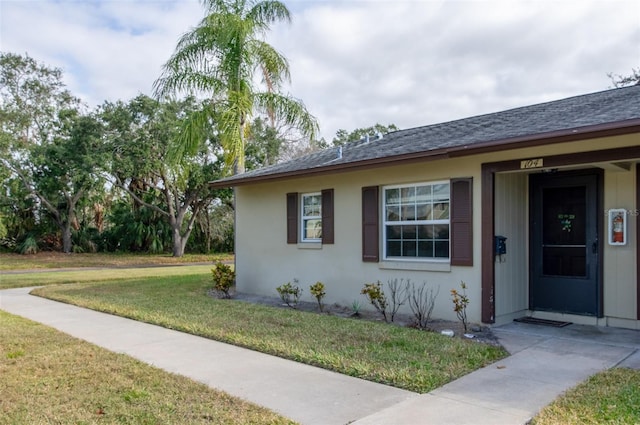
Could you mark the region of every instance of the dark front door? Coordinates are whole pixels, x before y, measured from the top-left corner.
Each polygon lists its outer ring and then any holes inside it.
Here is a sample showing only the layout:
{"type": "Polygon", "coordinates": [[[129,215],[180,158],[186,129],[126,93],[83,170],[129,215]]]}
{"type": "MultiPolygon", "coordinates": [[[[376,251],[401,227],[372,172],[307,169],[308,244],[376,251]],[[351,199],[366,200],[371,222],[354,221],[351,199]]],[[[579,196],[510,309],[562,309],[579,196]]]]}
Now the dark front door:
{"type": "Polygon", "coordinates": [[[531,260],[530,269],[530,309],[600,316],[600,298],[598,220],[600,173],[580,174],[567,172],[561,173],[531,175],[530,180],[530,212],[531,216],[530,245],[531,260]]]}

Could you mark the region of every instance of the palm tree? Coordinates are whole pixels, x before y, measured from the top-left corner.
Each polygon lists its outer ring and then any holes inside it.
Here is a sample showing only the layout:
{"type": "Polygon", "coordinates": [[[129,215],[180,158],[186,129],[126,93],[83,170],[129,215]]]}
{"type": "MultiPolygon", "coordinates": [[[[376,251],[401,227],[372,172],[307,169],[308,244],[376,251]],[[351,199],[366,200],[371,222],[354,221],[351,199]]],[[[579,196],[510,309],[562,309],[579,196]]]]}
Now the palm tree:
{"type": "Polygon", "coordinates": [[[235,173],[244,173],[244,148],[251,118],[255,112],[267,114],[270,118],[276,117],[285,124],[297,128],[303,135],[313,139],[319,126],[301,101],[279,93],[282,83],[290,80],[289,66],[286,58],[261,38],[273,23],[281,21],[290,22],[290,13],[284,4],[276,0],[201,0],[206,10],[206,15],[198,25],[181,37],[171,58],[165,63],[161,77],[154,84],[155,95],[159,97],[170,96],[178,92],[192,92],[208,94],[211,101],[187,121],[179,145],[182,153],[195,150],[204,138],[204,129],[213,122],[217,123],[221,143],[226,153],[227,165],[232,166],[235,173]],[[254,76],[257,71],[261,77],[266,90],[260,91],[254,82],[254,76]]]}

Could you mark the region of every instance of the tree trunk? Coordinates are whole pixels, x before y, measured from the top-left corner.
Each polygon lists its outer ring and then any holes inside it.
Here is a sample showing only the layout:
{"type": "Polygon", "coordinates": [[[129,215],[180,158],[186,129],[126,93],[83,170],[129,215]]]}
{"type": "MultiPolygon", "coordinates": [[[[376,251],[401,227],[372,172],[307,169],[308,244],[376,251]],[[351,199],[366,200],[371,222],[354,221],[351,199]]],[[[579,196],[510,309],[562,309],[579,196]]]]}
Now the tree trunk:
{"type": "Polygon", "coordinates": [[[205,230],[206,238],[206,250],[207,254],[210,253],[211,249],[211,220],[208,208],[205,208],[204,212],[206,215],[206,232],[205,230]]]}
{"type": "Polygon", "coordinates": [[[188,240],[193,229],[194,218],[192,217],[187,225],[187,229],[183,235],[181,235],[180,230],[182,226],[177,223],[182,223],[182,219],[176,220],[170,220],[172,224],[172,238],[173,246],[172,255],[175,257],[182,257],[184,253],[188,240]]]}
{"type": "Polygon", "coordinates": [[[179,227],[173,227],[173,233],[172,238],[173,246],[172,253],[173,257],[181,257],[184,255],[184,251],[185,243],[183,243],[183,239],[180,234],[180,230],[179,227]]]}
{"type": "Polygon", "coordinates": [[[71,225],[70,221],[67,221],[61,228],[62,232],[63,250],[64,253],[71,253],[72,245],[72,238],[71,225]]]}
{"type": "Polygon", "coordinates": [[[185,248],[191,232],[189,231],[184,235],[180,234],[180,228],[173,228],[172,246],[173,244],[172,255],[174,257],[182,257],[184,254],[185,248]]]}

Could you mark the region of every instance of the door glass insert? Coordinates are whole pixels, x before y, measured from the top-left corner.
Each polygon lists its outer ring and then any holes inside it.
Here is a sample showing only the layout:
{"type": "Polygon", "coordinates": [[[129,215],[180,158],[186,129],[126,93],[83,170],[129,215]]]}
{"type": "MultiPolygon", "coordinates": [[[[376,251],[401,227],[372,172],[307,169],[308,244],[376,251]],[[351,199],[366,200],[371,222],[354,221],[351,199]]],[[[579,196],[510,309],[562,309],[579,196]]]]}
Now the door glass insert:
{"type": "Polygon", "coordinates": [[[567,187],[545,188],[542,194],[543,209],[542,234],[543,245],[542,250],[543,274],[549,276],[586,277],[586,261],[586,186],[577,186],[575,187],[567,187]]]}

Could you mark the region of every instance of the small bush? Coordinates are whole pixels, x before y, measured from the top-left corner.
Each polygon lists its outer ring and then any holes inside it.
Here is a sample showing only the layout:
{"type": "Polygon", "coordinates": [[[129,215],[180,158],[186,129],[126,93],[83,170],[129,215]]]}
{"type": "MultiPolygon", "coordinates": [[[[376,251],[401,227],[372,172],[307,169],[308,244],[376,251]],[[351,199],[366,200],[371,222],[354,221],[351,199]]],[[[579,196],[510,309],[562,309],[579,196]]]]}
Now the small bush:
{"type": "Polygon", "coordinates": [[[351,307],[352,309],[352,316],[357,317],[361,316],[360,315],[360,308],[361,306],[359,301],[357,300],[353,300],[351,307]]]}
{"type": "Polygon", "coordinates": [[[416,326],[421,329],[427,328],[428,324],[431,319],[431,315],[435,306],[435,302],[440,290],[439,285],[435,293],[433,288],[427,289],[426,282],[424,284],[418,287],[413,283],[411,284],[408,301],[415,320],[416,326]]]}
{"type": "Polygon", "coordinates": [[[297,284],[298,283],[297,279],[294,279],[294,283],[293,285],[289,282],[278,287],[276,289],[284,303],[288,306],[292,308],[296,308],[303,291],[297,284]]]}
{"type": "Polygon", "coordinates": [[[323,310],[323,305],[322,301],[326,294],[324,284],[319,281],[314,284],[310,286],[310,291],[311,295],[315,298],[318,304],[319,310],[321,313],[323,310]]]}
{"type": "Polygon", "coordinates": [[[462,291],[461,293],[454,289],[451,290],[452,300],[454,306],[454,310],[459,320],[462,322],[464,329],[465,334],[467,332],[468,322],[467,316],[466,309],[469,303],[469,299],[466,295],[466,286],[465,282],[461,282],[461,287],[462,291]]]}
{"type": "Polygon", "coordinates": [[[229,299],[232,297],[231,290],[235,283],[235,271],[228,265],[218,262],[217,262],[212,270],[213,288],[221,298],[229,299]]]}
{"type": "Polygon", "coordinates": [[[386,310],[388,306],[386,296],[382,288],[382,285],[379,280],[377,283],[366,283],[361,291],[361,294],[366,295],[369,301],[374,307],[383,317],[386,323],[388,321],[387,312],[386,310]]]}
{"type": "Polygon", "coordinates": [[[25,255],[32,254],[36,254],[39,250],[38,244],[36,239],[34,235],[28,234],[22,242],[18,245],[17,249],[19,253],[25,255]]]}
{"type": "Polygon", "coordinates": [[[387,285],[389,289],[391,303],[390,316],[390,321],[394,323],[395,316],[402,305],[406,303],[409,297],[409,289],[410,281],[408,278],[405,284],[403,279],[392,279],[387,281],[387,285]]]}

